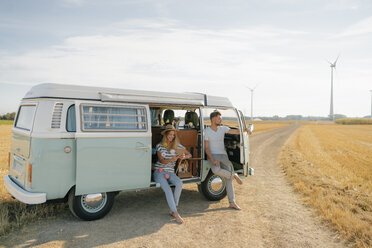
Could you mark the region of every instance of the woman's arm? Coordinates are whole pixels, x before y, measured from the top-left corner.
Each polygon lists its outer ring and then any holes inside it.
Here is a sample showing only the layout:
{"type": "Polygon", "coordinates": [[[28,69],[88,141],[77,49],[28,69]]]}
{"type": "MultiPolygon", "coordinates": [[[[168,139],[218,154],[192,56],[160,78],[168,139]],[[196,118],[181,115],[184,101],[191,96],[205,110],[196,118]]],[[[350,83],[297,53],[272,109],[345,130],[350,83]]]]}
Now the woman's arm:
{"type": "Polygon", "coordinates": [[[160,163],[164,164],[168,164],[168,163],[177,161],[179,157],[180,156],[175,155],[175,156],[169,159],[164,159],[164,158],[161,153],[161,152],[158,151],[157,154],[158,158],[160,162],[160,163]]]}
{"type": "Polygon", "coordinates": [[[185,159],[192,158],[192,156],[190,152],[186,149],[184,149],[185,153],[182,155],[178,157],[181,159],[185,159]]]}

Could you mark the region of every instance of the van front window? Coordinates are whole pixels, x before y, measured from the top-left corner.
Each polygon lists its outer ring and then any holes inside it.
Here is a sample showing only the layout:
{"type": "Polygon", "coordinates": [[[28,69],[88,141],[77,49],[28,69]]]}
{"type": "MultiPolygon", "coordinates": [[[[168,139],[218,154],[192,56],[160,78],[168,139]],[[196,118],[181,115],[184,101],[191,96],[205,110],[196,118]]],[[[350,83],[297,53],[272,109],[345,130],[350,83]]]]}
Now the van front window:
{"type": "Polygon", "coordinates": [[[24,105],[22,106],[21,106],[18,113],[16,122],[15,127],[23,129],[30,131],[32,127],[32,122],[36,107],[35,105],[24,105]]]}

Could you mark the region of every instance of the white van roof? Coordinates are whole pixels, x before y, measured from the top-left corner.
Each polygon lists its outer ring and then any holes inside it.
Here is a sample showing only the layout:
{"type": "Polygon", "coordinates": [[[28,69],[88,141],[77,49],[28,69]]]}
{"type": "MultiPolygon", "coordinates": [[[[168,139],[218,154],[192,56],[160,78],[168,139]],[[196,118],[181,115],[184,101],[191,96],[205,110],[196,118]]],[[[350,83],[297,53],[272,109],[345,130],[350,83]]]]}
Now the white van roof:
{"type": "Polygon", "coordinates": [[[73,99],[96,100],[107,102],[128,102],[133,103],[166,104],[189,105],[200,106],[223,107],[229,108],[233,106],[229,99],[225,97],[212,96],[200,93],[183,93],[163,92],[139,90],[121,89],[113,88],[95,87],[75,85],[68,85],[60,84],[46,83],[44,84],[40,84],[33,87],[28,91],[23,99],[49,98],[68,99],[73,99]]]}

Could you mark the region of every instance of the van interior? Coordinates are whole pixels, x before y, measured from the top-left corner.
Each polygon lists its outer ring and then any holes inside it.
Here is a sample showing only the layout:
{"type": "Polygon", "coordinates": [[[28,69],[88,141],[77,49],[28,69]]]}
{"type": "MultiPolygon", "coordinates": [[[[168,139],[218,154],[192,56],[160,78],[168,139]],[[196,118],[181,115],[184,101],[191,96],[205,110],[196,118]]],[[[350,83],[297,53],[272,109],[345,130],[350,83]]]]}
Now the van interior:
{"type": "MultiPolygon", "coordinates": [[[[202,136],[200,114],[200,109],[193,107],[179,107],[150,106],[152,139],[152,170],[154,170],[154,165],[157,160],[157,154],[155,148],[157,144],[161,142],[162,138],[161,132],[164,130],[166,125],[171,124],[179,130],[177,134],[181,144],[192,154],[192,159],[187,159],[188,165],[188,170],[177,170],[179,163],[177,162],[175,170],[181,179],[186,180],[199,179],[202,159],[206,159],[207,155],[202,153],[202,136]]],[[[240,161],[240,135],[225,134],[225,146],[228,156],[234,167],[234,170],[239,172],[243,167],[240,161]]],[[[234,120],[228,120],[223,123],[231,128],[238,128],[238,119],[234,120]]],[[[205,118],[205,126],[208,126],[209,122],[209,114],[205,118]]],[[[153,177],[151,182],[154,182],[153,177]]]]}

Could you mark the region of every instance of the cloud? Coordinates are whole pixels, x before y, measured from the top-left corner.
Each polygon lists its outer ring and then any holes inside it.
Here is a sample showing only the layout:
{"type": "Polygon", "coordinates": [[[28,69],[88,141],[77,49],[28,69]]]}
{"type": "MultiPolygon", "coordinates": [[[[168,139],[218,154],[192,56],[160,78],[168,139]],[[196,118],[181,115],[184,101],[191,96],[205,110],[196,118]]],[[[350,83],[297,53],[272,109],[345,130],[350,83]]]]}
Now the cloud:
{"type": "Polygon", "coordinates": [[[63,5],[68,6],[77,6],[79,7],[83,5],[86,1],[87,0],[64,0],[62,1],[63,5]]]}
{"type": "Polygon", "coordinates": [[[340,37],[347,36],[355,36],[368,34],[372,33],[372,16],[370,16],[350,26],[344,31],[339,35],[340,37]]]}
{"type": "Polygon", "coordinates": [[[64,82],[89,81],[91,83],[110,82],[114,85],[127,80],[136,82],[155,81],[177,81],[193,83],[195,79],[199,81],[227,81],[240,75],[248,75],[254,72],[250,68],[279,63],[287,58],[271,55],[269,51],[263,53],[257,52],[257,47],[277,45],[288,42],[284,35],[299,35],[303,33],[267,28],[212,30],[177,28],[177,21],[156,21],[133,20],[129,22],[114,25],[113,29],[122,30],[116,35],[102,35],[80,36],[67,38],[62,45],[50,47],[46,49],[30,52],[20,56],[10,56],[2,58],[1,69],[3,81],[16,80],[25,81],[51,81],[56,80],[64,82]]]}
{"type": "Polygon", "coordinates": [[[332,0],[330,1],[326,1],[325,4],[325,8],[326,10],[337,11],[352,10],[354,11],[360,9],[362,4],[363,0],[332,0]]]}
{"type": "MultiPolygon", "coordinates": [[[[317,108],[311,112],[304,107],[314,100],[312,96],[317,96],[317,104],[328,103],[328,88],[323,87],[323,83],[328,85],[329,73],[326,63],[322,63],[322,57],[333,45],[317,39],[309,39],[311,34],[302,31],[282,29],[268,26],[215,29],[204,29],[187,26],[177,20],[167,19],[145,20],[137,19],[112,25],[99,35],[74,36],[65,39],[61,44],[17,55],[2,53],[0,57],[0,82],[34,84],[48,82],[122,88],[141,89],[180,92],[202,92],[210,94],[228,96],[239,108],[248,109],[249,92],[244,86],[253,86],[259,82],[261,83],[256,93],[256,110],[260,115],[307,114],[325,114],[317,108]]],[[[368,78],[371,74],[365,74],[363,78],[368,78]]]]}

